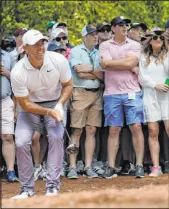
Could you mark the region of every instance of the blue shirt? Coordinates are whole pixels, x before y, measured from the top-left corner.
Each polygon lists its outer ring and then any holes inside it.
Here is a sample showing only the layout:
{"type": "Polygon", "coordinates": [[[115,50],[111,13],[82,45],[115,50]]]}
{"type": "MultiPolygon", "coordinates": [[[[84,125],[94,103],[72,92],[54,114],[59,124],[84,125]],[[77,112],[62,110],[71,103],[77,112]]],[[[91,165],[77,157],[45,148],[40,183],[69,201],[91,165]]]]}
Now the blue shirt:
{"type": "MultiPolygon", "coordinates": [[[[6,76],[0,75],[1,79],[1,86],[2,84],[1,88],[2,86],[1,91],[1,99],[3,99],[8,96],[11,96],[11,92],[12,93],[10,81],[6,76]]],[[[3,50],[2,49],[0,53],[1,57],[1,64],[5,66],[4,67],[8,70],[11,71],[12,67],[12,62],[11,57],[9,53],[3,50]]]]}
{"type": "Polygon", "coordinates": [[[76,72],[73,68],[75,65],[82,64],[87,64],[94,68],[94,71],[100,71],[101,69],[100,65],[99,64],[99,53],[97,49],[93,48],[93,51],[90,52],[85,46],[84,43],[81,44],[73,48],[70,53],[70,65],[72,73],[73,82],[73,86],[75,87],[82,88],[99,88],[100,86],[100,81],[97,79],[93,80],[87,79],[79,78],[76,72]],[[92,59],[93,60],[93,64],[92,64],[91,60],[92,59]],[[91,57],[91,59],[89,58],[91,57]]]}

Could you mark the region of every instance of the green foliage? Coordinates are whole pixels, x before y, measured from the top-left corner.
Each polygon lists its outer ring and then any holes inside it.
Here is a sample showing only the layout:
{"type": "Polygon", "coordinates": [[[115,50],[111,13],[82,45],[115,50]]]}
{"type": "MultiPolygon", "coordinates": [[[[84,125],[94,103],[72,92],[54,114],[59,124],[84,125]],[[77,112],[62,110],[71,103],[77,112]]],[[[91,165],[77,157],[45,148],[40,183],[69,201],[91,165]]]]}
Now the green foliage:
{"type": "Polygon", "coordinates": [[[13,30],[19,27],[27,27],[37,29],[46,34],[46,26],[47,22],[53,20],[58,21],[62,21],[67,22],[68,26],[70,42],[77,46],[81,41],[81,37],[80,33],[85,24],[91,23],[95,25],[103,21],[107,21],[109,22],[116,16],[121,15],[131,19],[133,23],[134,22],[143,22],[148,25],[149,29],[153,27],[158,26],[163,28],[165,23],[168,19],[169,4],[168,1],[103,1],[37,1],[13,0],[9,1],[2,1],[2,10],[1,17],[2,15],[1,29],[2,35],[11,34],[13,30]]]}

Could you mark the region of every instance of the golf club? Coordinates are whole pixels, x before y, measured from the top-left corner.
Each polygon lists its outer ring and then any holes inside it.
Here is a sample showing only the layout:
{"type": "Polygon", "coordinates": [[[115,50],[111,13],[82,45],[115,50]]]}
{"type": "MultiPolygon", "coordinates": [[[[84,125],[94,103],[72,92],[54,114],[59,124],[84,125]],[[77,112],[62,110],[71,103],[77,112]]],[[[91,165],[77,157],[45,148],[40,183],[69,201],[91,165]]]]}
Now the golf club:
{"type": "Polygon", "coordinates": [[[69,145],[66,149],[66,153],[69,154],[77,154],[79,151],[79,147],[76,146],[76,144],[73,144],[69,134],[65,126],[63,121],[61,121],[61,123],[64,129],[69,140],[69,145]]]}

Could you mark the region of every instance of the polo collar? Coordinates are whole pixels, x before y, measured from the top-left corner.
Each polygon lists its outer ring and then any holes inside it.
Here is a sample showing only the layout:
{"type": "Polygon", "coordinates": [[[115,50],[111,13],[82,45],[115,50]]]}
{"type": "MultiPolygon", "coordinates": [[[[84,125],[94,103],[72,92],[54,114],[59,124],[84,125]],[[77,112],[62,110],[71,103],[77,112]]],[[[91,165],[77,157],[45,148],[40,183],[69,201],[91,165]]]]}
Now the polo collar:
{"type": "Polygon", "coordinates": [[[117,45],[122,45],[127,43],[130,42],[130,39],[127,37],[125,41],[121,44],[120,44],[114,41],[116,40],[112,39],[111,38],[110,42],[117,45]]]}
{"type": "MultiPolygon", "coordinates": [[[[36,68],[32,66],[28,58],[27,54],[25,54],[23,60],[24,58],[24,63],[25,67],[29,70],[33,69],[37,69],[36,68]]],[[[43,61],[43,65],[42,65],[41,69],[46,66],[49,65],[50,62],[47,52],[45,52],[43,61]]]]}
{"type": "Polygon", "coordinates": [[[94,47],[92,51],[89,51],[86,47],[84,43],[82,43],[81,46],[81,48],[85,50],[86,51],[91,54],[92,53],[94,53],[98,50],[94,47]]]}

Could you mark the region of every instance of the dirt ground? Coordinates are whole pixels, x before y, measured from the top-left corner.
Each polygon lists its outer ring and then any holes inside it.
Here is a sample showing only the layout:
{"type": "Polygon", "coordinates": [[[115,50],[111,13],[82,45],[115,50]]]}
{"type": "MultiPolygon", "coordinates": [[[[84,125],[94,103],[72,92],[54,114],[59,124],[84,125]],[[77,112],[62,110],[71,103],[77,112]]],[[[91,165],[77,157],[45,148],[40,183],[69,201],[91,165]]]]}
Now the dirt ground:
{"type": "Polygon", "coordinates": [[[44,197],[45,191],[45,182],[42,180],[38,180],[35,184],[36,196],[32,197],[28,200],[10,200],[8,199],[17,194],[19,190],[19,183],[10,184],[2,181],[2,207],[7,208],[11,207],[16,208],[22,207],[29,208],[33,207],[40,208],[44,208],[69,207],[73,208],[78,207],[89,208],[93,207],[97,208],[106,207],[114,207],[118,208],[122,207],[151,208],[169,208],[169,175],[164,175],[158,178],[154,178],[147,176],[141,179],[136,179],[133,177],[127,177],[121,176],[109,180],[101,178],[95,179],[89,179],[86,177],[81,176],[78,180],[69,180],[65,178],[61,179],[62,186],[59,195],[56,197],[44,197]]]}

